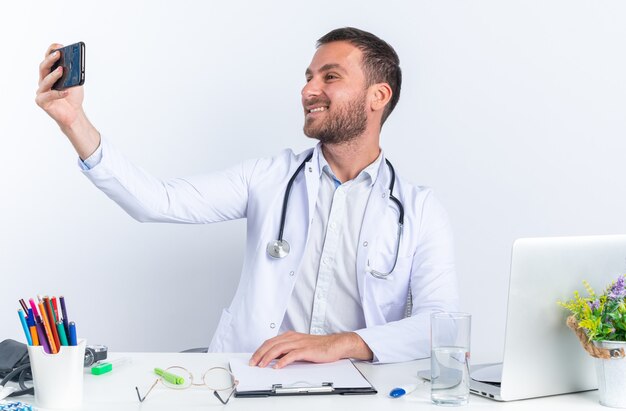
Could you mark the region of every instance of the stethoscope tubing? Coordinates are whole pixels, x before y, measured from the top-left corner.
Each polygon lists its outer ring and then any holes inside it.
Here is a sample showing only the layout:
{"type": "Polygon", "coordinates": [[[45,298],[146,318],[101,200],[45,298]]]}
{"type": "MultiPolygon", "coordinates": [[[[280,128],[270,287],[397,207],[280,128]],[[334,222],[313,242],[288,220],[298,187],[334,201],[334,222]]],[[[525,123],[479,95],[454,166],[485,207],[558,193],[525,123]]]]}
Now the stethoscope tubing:
{"type": "Polygon", "coordinates": [[[288,201],[293,183],[295,179],[303,168],[304,168],[307,162],[311,160],[312,156],[311,152],[300,165],[296,171],[294,172],[287,185],[283,201],[279,231],[278,236],[278,241],[279,243],[283,241],[283,235],[285,224],[286,214],[288,203],[288,201]]]}
{"type": "MultiPolygon", "coordinates": [[[[278,239],[267,244],[267,251],[270,256],[274,258],[282,258],[287,256],[290,251],[289,243],[283,239],[287,208],[292,187],[295,180],[299,173],[312,158],[311,152],[299,166],[293,174],[287,184],[283,201],[278,237],[278,239]]],[[[394,202],[398,208],[399,213],[397,239],[396,244],[395,256],[393,265],[390,271],[386,273],[380,272],[370,268],[367,270],[375,277],[381,279],[385,279],[392,273],[396,266],[399,252],[400,242],[403,233],[404,217],[404,209],[402,203],[393,194],[393,190],[395,183],[395,170],[389,160],[384,159],[389,168],[391,173],[391,179],[389,187],[389,199],[394,202]]]]}

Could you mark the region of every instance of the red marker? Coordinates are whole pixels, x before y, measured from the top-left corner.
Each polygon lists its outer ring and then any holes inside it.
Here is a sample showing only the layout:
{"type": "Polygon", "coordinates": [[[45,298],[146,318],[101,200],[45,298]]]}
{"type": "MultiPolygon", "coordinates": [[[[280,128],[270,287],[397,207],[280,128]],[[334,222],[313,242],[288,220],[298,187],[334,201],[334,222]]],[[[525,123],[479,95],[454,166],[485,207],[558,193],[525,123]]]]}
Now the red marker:
{"type": "Polygon", "coordinates": [[[52,304],[55,317],[55,321],[60,321],[59,314],[56,297],[53,296],[51,299],[52,304]]]}

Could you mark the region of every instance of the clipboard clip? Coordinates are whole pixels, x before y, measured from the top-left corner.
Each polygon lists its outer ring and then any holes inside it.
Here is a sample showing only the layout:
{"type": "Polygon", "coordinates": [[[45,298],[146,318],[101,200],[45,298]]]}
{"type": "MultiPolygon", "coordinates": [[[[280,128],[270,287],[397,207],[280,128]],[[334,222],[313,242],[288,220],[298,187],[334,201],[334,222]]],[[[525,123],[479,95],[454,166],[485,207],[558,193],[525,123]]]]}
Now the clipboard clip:
{"type": "Polygon", "coordinates": [[[301,383],[297,383],[285,386],[282,384],[272,384],[272,392],[277,395],[286,394],[298,394],[321,393],[332,393],[335,389],[332,382],[325,382],[318,386],[312,385],[301,385],[304,384],[310,384],[306,382],[301,383]]]}

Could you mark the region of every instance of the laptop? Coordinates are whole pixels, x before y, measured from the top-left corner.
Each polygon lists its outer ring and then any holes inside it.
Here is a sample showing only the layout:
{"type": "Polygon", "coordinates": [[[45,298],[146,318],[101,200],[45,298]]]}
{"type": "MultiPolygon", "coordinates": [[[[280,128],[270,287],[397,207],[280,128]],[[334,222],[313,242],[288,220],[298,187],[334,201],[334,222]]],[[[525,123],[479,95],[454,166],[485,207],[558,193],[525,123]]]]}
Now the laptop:
{"type": "MultiPolygon", "coordinates": [[[[597,389],[597,383],[593,360],[584,350],[576,336],[564,323],[569,312],[556,303],[571,299],[575,290],[586,296],[582,281],[587,280],[597,293],[601,294],[607,285],[626,272],[626,235],[608,235],[602,236],[526,238],[517,240],[513,243],[506,323],[503,363],[471,366],[470,392],[499,401],[510,401],[597,389]]],[[[421,378],[430,379],[430,370],[417,373],[421,378]]]]}

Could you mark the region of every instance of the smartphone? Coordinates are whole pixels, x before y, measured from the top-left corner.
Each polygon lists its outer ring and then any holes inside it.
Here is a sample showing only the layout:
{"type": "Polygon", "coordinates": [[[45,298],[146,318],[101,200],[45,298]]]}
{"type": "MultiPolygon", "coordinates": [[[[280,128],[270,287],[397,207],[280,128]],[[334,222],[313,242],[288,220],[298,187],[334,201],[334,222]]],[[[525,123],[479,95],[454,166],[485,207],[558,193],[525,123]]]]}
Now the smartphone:
{"type": "Polygon", "coordinates": [[[85,42],[79,42],[77,43],[54,50],[51,52],[60,51],[60,57],[51,68],[51,72],[61,66],[63,67],[63,75],[56,81],[52,87],[55,90],[63,90],[71,87],[83,85],[85,81],[85,42]]]}

